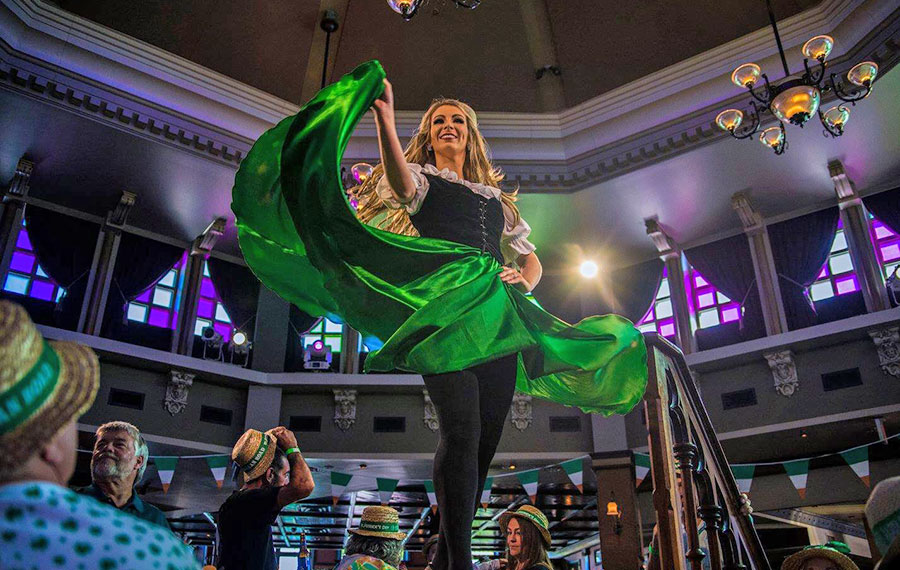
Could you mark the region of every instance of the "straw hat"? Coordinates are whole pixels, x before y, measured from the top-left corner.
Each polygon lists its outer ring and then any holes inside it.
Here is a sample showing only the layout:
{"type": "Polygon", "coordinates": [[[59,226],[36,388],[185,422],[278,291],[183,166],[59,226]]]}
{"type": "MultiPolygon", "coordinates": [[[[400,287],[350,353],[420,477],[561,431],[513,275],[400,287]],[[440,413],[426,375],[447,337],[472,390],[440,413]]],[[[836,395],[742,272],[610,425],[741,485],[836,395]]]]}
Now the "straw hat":
{"type": "Polygon", "coordinates": [[[43,339],[23,307],[8,301],[0,301],[0,468],[13,468],[20,465],[55,436],[61,428],[84,413],[93,403],[99,384],[99,362],[93,351],[84,345],[71,342],[48,342],[43,339]]]}
{"type": "Polygon", "coordinates": [[[269,433],[263,433],[254,429],[248,429],[239,439],[233,448],[231,458],[243,472],[247,480],[255,479],[265,473],[270,466],[274,458],[277,445],[275,437],[269,433]]]}
{"type": "Polygon", "coordinates": [[[352,529],[348,532],[359,535],[378,537],[396,540],[404,540],[407,534],[399,531],[399,517],[398,513],[395,509],[384,506],[369,506],[364,509],[359,527],[358,529],[352,529]]]}
{"type": "Polygon", "coordinates": [[[882,555],[886,555],[900,527],[900,475],[879,482],[873,489],[865,507],[865,515],[874,541],[877,548],[882,555]]]}
{"type": "Polygon", "coordinates": [[[814,558],[823,558],[832,562],[841,570],[859,570],[859,567],[848,557],[844,554],[849,554],[850,550],[846,544],[836,541],[830,541],[823,545],[815,545],[809,546],[785,559],[780,570],[799,570],[806,560],[814,558]]]}
{"type": "Polygon", "coordinates": [[[531,505],[524,505],[515,511],[506,511],[500,515],[499,522],[504,535],[506,534],[507,525],[512,518],[516,518],[528,521],[536,526],[540,532],[547,548],[551,547],[551,538],[548,520],[544,514],[538,509],[531,505]]]}

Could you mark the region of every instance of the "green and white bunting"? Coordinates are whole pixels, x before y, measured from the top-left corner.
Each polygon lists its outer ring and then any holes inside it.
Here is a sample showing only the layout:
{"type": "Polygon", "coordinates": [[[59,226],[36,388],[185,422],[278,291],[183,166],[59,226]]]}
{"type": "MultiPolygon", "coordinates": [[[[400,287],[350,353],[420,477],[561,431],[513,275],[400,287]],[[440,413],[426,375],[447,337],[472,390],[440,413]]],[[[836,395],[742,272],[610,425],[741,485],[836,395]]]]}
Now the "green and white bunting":
{"type": "Polygon", "coordinates": [[[650,463],[650,456],[644,454],[636,453],[634,454],[635,470],[635,475],[636,487],[639,487],[650,471],[651,464],[650,463]]]}
{"type": "Polygon", "coordinates": [[[749,494],[755,469],[755,465],[732,465],[731,468],[733,475],[736,481],[740,492],[749,494]]]}
{"type": "Polygon", "coordinates": [[[491,490],[493,485],[493,477],[486,477],[485,483],[480,497],[480,503],[482,508],[486,508],[490,503],[491,490]]]}
{"type": "Polygon", "coordinates": [[[164,493],[167,493],[168,490],[174,475],[175,468],[179,458],[177,457],[155,457],[154,460],[162,486],[164,493]]]}
{"type": "Polygon", "coordinates": [[[809,467],[809,459],[805,459],[782,463],[789,477],[791,482],[798,492],[801,498],[805,499],[806,490],[809,467]]]}
{"type": "Polygon", "coordinates": [[[524,488],[532,504],[535,503],[538,490],[539,469],[535,469],[526,471],[515,474],[524,488]]]}
{"type": "Polygon", "coordinates": [[[870,487],[870,479],[868,451],[868,446],[863,446],[840,453],[840,454],[856,474],[863,482],[868,487],[870,487]]]}
{"type": "Polygon", "coordinates": [[[577,458],[562,463],[561,466],[573,485],[577,487],[580,493],[583,493],[583,458],[577,458]]]}
{"type": "Polygon", "coordinates": [[[352,479],[352,475],[333,471],[330,474],[330,479],[331,493],[334,505],[336,506],[341,496],[352,479]]]}
{"type": "Polygon", "coordinates": [[[400,480],[384,478],[376,478],[376,483],[380,498],[381,504],[385,506],[389,504],[391,498],[399,483],[400,480]]]}
{"type": "Polygon", "coordinates": [[[224,483],[227,467],[231,460],[229,456],[224,455],[222,456],[213,456],[205,458],[208,466],[210,469],[215,479],[218,488],[222,488],[224,483]]]}
{"type": "Polygon", "coordinates": [[[424,483],[425,488],[431,510],[433,513],[437,511],[437,503],[435,490],[433,480],[425,480],[424,483]]]}

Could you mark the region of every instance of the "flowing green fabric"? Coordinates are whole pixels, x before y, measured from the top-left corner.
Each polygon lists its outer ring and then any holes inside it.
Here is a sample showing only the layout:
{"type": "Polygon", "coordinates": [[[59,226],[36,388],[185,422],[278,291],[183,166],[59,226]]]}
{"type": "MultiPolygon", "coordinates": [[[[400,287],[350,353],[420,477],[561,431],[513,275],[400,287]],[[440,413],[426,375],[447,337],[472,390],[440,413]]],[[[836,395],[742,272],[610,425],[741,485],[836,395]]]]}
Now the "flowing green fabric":
{"type": "Polygon", "coordinates": [[[498,261],[478,249],[445,240],[397,235],[360,223],[348,203],[340,178],[340,161],[354,127],[383,90],[384,71],[378,61],[370,61],[320,92],[296,116],[287,118],[260,137],[242,163],[235,180],[232,207],[237,219],[241,249],[249,266],[266,286],[309,314],[347,323],[362,333],[367,342],[384,342],[382,347],[367,356],[365,371],[401,370],[423,374],[457,371],[513,353],[519,353],[517,389],[528,394],[605,415],[628,412],[642,397],[647,381],[646,350],[642,337],[629,321],[616,315],[593,316],[572,326],[543,311],[515,288],[500,281],[498,261]]]}

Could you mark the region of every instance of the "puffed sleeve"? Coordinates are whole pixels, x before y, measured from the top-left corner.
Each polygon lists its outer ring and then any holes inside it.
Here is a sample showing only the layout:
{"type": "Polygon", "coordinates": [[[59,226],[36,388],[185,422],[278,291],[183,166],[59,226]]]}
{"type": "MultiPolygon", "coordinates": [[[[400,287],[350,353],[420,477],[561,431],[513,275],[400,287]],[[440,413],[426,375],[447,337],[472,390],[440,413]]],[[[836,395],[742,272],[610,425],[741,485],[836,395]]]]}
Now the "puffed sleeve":
{"type": "Polygon", "coordinates": [[[505,264],[515,261],[519,256],[529,254],[537,249],[527,238],[531,232],[531,228],[523,218],[519,217],[519,222],[513,225],[514,213],[504,205],[503,210],[505,222],[503,231],[501,237],[501,251],[503,255],[505,264]]]}
{"type": "Polygon", "coordinates": [[[383,176],[376,185],[375,192],[385,203],[389,208],[396,209],[404,208],[410,214],[415,214],[419,209],[429,189],[429,181],[422,171],[422,166],[410,163],[407,166],[412,176],[416,191],[413,199],[409,202],[404,204],[399,201],[390,187],[387,176],[383,176]]]}

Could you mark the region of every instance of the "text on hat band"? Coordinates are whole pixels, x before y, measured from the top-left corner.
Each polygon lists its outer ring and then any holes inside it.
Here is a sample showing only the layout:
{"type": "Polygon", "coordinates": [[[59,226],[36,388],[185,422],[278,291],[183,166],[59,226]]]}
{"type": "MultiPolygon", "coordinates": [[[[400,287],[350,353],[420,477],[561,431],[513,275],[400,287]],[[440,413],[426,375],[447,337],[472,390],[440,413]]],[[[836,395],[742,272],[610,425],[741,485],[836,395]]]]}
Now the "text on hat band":
{"type": "Polygon", "coordinates": [[[26,375],[0,396],[0,434],[4,434],[14,429],[23,423],[39,409],[46,401],[57,385],[60,369],[59,357],[46,341],[43,341],[43,350],[36,363],[26,375]]]}
{"type": "Polygon", "coordinates": [[[265,455],[269,445],[269,437],[265,434],[263,434],[257,451],[247,464],[242,467],[243,471],[250,472],[258,465],[265,455]]]}

